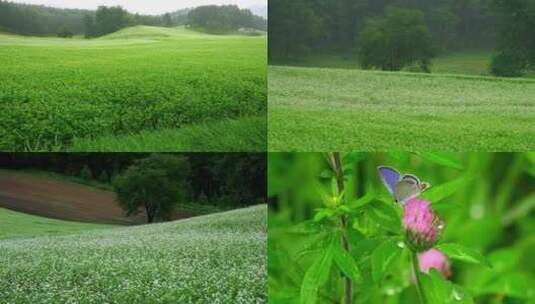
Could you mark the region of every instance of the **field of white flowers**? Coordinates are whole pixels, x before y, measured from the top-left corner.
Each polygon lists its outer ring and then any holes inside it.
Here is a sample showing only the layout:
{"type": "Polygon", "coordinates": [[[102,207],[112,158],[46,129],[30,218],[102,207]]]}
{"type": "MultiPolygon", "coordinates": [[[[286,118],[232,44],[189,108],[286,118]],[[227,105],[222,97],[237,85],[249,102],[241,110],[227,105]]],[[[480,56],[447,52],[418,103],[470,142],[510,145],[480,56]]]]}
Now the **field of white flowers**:
{"type": "Polygon", "coordinates": [[[2,303],[191,303],[267,303],[267,206],[257,206],[249,208],[168,223],[84,232],[73,235],[29,238],[0,241],[0,297],[2,303]]]}

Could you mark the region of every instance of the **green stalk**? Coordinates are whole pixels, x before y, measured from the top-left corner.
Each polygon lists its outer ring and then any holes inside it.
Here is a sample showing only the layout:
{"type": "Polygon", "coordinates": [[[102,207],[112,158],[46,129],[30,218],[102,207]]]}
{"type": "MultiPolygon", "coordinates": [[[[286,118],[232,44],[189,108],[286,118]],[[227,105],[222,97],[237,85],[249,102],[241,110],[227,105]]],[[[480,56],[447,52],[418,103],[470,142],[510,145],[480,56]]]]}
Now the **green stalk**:
{"type": "Polygon", "coordinates": [[[427,301],[421,285],[421,281],[420,279],[421,273],[420,273],[418,257],[416,252],[411,252],[412,262],[414,274],[415,274],[416,286],[417,291],[420,302],[420,304],[427,304],[427,301]]]}
{"type": "MultiPolygon", "coordinates": [[[[332,155],[332,163],[331,165],[335,173],[337,184],[338,192],[343,193],[345,189],[344,182],[343,169],[339,152],[333,152],[332,155]]],[[[351,304],[353,291],[351,278],[344,275],[344,304],[351,304]]],[[[343,232],[341,238],[341,244],[344,250],[350,252],[349,243],[346,235],[347,221],[346,217],[343,214],[341,217],[341,224],[343,232]]]]}

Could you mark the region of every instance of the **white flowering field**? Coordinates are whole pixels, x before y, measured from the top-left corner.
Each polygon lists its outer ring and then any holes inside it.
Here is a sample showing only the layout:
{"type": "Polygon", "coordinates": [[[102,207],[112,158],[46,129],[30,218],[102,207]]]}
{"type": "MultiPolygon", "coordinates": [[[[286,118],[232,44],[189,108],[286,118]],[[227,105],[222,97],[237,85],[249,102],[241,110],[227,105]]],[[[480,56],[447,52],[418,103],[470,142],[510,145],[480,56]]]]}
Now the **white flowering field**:
{"type": "Polygon", "coordinates": [[[0,298],[2,303],[196,303],[267,303],[267,206],[257,206],[249,208],[173,222],[141,226],[88,231],[65,236],[50,236],[0,241],[0,298]]]}

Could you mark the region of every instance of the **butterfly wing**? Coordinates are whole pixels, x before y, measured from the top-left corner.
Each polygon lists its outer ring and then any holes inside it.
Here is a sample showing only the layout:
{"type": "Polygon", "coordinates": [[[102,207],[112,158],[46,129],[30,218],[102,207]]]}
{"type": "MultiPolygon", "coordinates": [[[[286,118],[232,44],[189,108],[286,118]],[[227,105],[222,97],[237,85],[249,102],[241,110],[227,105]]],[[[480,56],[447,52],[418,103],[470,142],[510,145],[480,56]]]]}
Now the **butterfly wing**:
{"type": "Polygon", "coordinates": [[[396,170],[390,167],[384,166],[379,166],[378,169],[379,175],[383,183],[387,189],[393,196],[395,195],[396,187],[397,184],[400,180],[400,173],[396,170]]]}
{"type": "Polygon", "coordinates": [[[416,197],[421,193],[419,184],[414,182],[414,180],[408,179],[403,179],[396,184],[394,195],[396,201],[401,203],[404,204],[409,200],[416,197]]]}

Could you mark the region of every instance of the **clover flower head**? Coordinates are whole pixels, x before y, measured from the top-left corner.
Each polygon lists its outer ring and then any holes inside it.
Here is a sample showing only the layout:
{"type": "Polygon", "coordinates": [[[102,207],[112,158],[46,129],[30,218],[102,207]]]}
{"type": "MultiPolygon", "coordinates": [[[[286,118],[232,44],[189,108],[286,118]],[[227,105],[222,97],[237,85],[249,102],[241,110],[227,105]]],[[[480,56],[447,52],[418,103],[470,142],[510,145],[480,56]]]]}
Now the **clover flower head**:
{"type": "Polygon", "coordinates": [[[440,251],[436,249],[430,249],[418,255],[419,267],[421,271],[425,273],[429,273],[430,269],[432,268],[436,269],[442,273],[445,278],[448,278],[451,274],[450,263],[449,259],[445,254],[440,251]]]}
{"type": "Polygon", "coordinates": [[[407,232],[408,240],[413,249],[419,252],[425,251],[433,246],[437,241],[444,227],[444,223],[434,212],[430,207],[429,201],[416,198],[413,198],[406,203],[404,207],[403,225],[407,232]]]}

